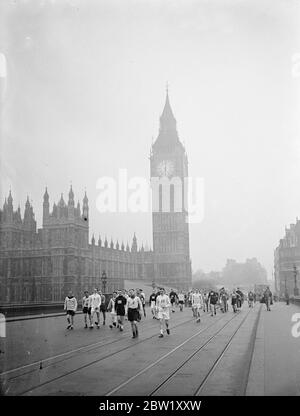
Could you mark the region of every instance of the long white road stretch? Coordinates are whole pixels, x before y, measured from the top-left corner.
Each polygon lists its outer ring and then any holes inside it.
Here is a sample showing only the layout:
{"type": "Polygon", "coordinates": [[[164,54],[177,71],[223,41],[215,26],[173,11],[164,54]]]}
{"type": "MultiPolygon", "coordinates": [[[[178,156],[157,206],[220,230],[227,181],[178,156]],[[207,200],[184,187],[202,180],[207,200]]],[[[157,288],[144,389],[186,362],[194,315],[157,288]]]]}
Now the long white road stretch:
{"type": "Polygon", "coordinates": [[[60,316],[24,321],[7,322],[6,327],[6,337],[0,338],[0,371],[1,393],[5,395],[99,395],[103,396],[124,395],[144,395],[149,396],[172,395],[279,395],[300,395],[300,339],[292,335],[293,316],[300,311],[300,307],[278,303],[273,305],[271,313],[266,311],[264,305],[258,304],[252,309],[246,303],[238,314],[217,312],[216,317],[202,312],[201,324],[197,324],[192,317],[191,309],[187,308],[181,313],[178,308],[170,320],[171,334],[159,339],[159,322],[154,320],[147,308],[147,316],[139,323],[139,339],[131,339],[130,323],[126,322],[125,331],[111,330],[108,326],[110,318],[108,313],[106,325],[97,330],[83,329],[83,315],[76,315],[75,330],[66,330],[66,317],[60,316]]]}

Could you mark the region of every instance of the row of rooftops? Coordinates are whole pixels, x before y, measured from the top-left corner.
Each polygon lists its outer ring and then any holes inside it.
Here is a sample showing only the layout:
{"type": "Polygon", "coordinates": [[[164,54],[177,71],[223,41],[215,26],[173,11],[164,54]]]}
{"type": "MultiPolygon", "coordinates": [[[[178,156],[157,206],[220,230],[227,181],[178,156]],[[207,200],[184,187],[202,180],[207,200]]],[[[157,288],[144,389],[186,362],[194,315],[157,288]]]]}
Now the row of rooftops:
{"type": "MultiPolygon", "coordinates": [[[[58,203],[54,203],[52,213],[49,212],[49,196],[47,187],[44,194],[44,210],[43,214],[45,217],[45,208],[48,209],[48,215],[43,219],[44,225],[58,224],[59,225],[63,224],[65,219],[73,219],[80,218],[80,220],[88,219],[88,199],[86,193],[86,191],[83,199],[83,212],[81,216],[80,204],[78,200],[77,208],[74,207],[74,193],[71,185],[70,190],[68,204],[66,204],[63,198],[63,193],[58,203]]],[[[28,222],[31,230],[35,233],[36,231],[36,222],[32,204],[30,202],[28,196],[25,204],[24,217],[22,220],[20,205],[15,212],[13,206],[13,200],[11,192],[10,190],[8,196],[4,201],[3,210],[0,209],[0,226],[5,225],[12,225],[20,230],[25,229],[28,222]]],[[[103,243],[100,236],[96,245],[94,234],[92,235],[91,242],[92,246],[100,247],[129,252],[137,252],[152,251],[151,246],[149,250],[148,244],[138,247],[136,236],[134,232],[131,247],[130,247],[127,241],[126,247],[123,241],[120,245],[118,240],[114,244],[112,237],[109,244],[106,236],[103,243]]],[[[42,229],[39,230],[39,238],[41,238],[42,229]]],[[[88,220],[86,224],[88,228],[88,220]]]]}

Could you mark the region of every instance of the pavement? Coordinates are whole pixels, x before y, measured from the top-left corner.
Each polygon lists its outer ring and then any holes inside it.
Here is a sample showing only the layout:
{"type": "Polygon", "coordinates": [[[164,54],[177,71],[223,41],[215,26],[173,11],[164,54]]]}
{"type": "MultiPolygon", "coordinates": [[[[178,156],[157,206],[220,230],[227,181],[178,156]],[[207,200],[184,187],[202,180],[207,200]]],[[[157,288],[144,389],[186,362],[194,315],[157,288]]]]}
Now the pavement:
{"type": "Polygon", "coordinates": [[[271,312],[267,312],[264,304],[262,310],[255,341],[255,347],[253,355],[247,390],[247,395],[264,396],[300,396],[300,325],[298,325],[298,337],[293,336],[292,329],[296,322],[293,322],[293,316],[298,313],[298,322],[300,322],[300,306],[293,304],[287,305],[282,301],[271,306],[271,312]]]}
{"type": "Polygon", "coordinates": [[[265,311],[264,305],[258,304],[250,309],[246,303],[237,315],[230,310],[226,315],[218,311],[216,317],[202,312],[201,324],[197,324],[192,317],[191,308],[186,308],[182,313],[177,309],[170,319],[171,334],[159,339],[159,323],[153,319],[148,308],[146,317],[139,324],[139,339],[131,339],[130,323],[126,322],[124,332],[108,328],[110,317],[108,313],[106,325],[92,330],[83,328],[83,316],[79,313],[75,318],[75,330],[66,330],[66,316],[49,316],[48,318],[6,322],[6,338],[0,338],[0,378],[2,395],[150,395],[156,396],[169,395],[237,395],[300,395],[300,338],[292,336],[292,317],[300,311],[299,306],[276,303],[270,312],[265,311]]]}

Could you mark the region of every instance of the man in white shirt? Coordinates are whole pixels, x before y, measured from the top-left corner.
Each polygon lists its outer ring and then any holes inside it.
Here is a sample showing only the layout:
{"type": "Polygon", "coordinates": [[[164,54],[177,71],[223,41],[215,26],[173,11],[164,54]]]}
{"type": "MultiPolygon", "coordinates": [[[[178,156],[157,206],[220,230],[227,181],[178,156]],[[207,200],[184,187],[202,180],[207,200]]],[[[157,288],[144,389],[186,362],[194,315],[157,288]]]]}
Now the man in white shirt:
{"type": "Polygon", "coordinates": [[[164,326],[166,327],[166,331],[168,335],[170,334],[169,325],[170,314],[169,312],[171,304],[169,297],[165,292],[164,288],[160,288],[160,294],[157,296],[156,301],[157,313],[157,317],[160,321],[160,333],[159,338],[162,338],[164,335],[164,326]]]}
{"type": "Polygon", "coordinates": [[[96,289],[95,287],[94,292],[90,297],[91,317],[91,323],[90,327],[92,330],[93,326],[93,321],[94,315],[96,312],[97,321],[94,322],[99,330],[100,326],[99,324],[100,322],[100,313],[101,297],[99,293],[97,287],[96,289]]]}
{"type": "Polygon", "coordinates": [[[181,290],[178,295],[178,299],[180,311],[183,311],[183,308],[185,297],[184,293],[181,290]]]}
{"type": "Polygon", "coordinates": [[[77,301],[73,294],[72,289],[71,291],[70,289],[69,294],[65,299],[64,306],[64,310],[66,310],[67,316],[68,325],[67,329],[72,329],[73,331],[74,325],[74,316],[76,312],[77,308],[77,301]]]}
{"type": "Polygon", "coordinates": [[[200,289],[196,289],[192,296],[192,305],[193,309],[195,312],[196,322],[198,323],[201,321],[200,316],[200,310],[203,306],[203,299],[202,295],[199,290],[200,289]]]}

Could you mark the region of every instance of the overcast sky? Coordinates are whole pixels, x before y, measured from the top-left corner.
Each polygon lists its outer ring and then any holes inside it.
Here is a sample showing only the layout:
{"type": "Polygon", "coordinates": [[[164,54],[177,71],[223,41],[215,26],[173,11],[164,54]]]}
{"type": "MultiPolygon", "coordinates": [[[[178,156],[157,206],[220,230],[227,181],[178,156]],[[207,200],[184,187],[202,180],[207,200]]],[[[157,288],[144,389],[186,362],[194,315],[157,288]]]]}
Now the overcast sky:
{"type": "Polygon", "coordinates": [[[190,244],[193,270],[200,268],[206,271],[221,269],[229,257],[241,261],[256,256],[266,268],[270,276],[273,263],[273,251],[284,232],[284,227],[300,216],[300,170],[299,111],[300,71],[297,66],[300,52],[299,27],[300,3],[296,0],[185,0],[179,1],[135,0],[11,1],[0,1],[1,100],[1,204],[11,187],[15,206],[21,204],[22,212],[28,193],[33,204],[39,228],[41,224],[43,192],[47,184],[51,205],[58,200],[62,191],[66,200],[71,181],[77,199],[82,200],[86,188],[90,203],[90,232],[129,243],[135,230],[139,243],[152,245],[151,214],[101,214],[96,210],[97,178],[104,176],[118,177],[118,168],[127,168],[129,176],[149,176],[149,152],[152,140],[158,135],[159,119],[165,100],[165,85],[168,80],[170,101],[177,122],[178,132],[188,152],[190,177],[203,177],[205,185],[205,214],[202,223],[190,225],[190,244]],[[7,70],[3,69],[4,55],[6,59],[7,70]]]}

